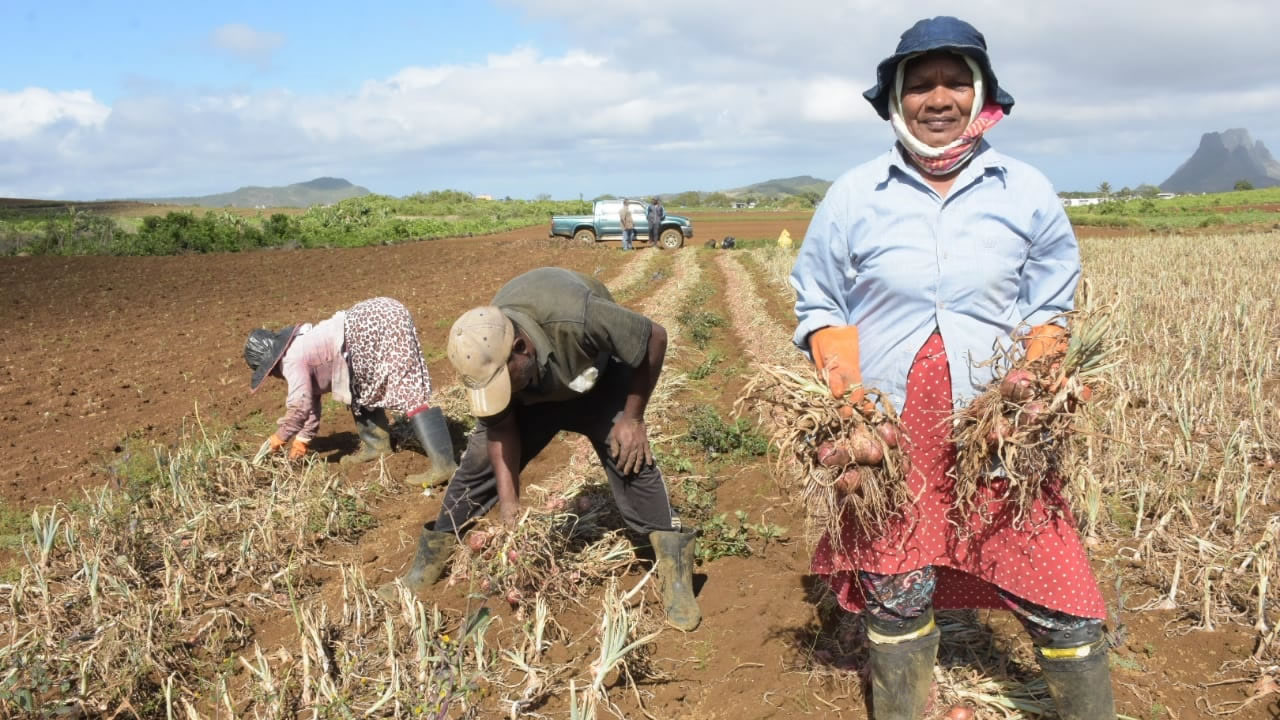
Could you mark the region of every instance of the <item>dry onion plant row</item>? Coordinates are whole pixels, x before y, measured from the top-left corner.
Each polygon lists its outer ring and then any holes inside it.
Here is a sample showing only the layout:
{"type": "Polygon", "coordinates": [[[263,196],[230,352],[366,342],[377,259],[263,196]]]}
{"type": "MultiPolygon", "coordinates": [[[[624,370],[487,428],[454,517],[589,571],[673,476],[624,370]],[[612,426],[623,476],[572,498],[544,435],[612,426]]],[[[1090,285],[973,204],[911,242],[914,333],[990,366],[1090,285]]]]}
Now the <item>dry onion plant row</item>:
{"type": "Polygon", "coordinates": [[[644,289],[652,280],[653,268],[663,254],[658,252],[635,252],[620,272],[607,283],[611,293],[620,302],[626,302],[629,298],[642,293],[644,289]]]}
{"type": "Polygon", "coordinates": [[[222,660],[246,645],[253,633],[247,619],[253,613],[287,608],[291,592],[312,583],[302,570],[319,558],[321,545],[332,539],[354,537],[364,527],[363,498],[381,491],[375,486],[343,488],[315,462],[298,470],[282,464],[253,468],[226,433],[210,435],[200,425],[174,451],[157,450],[149,476],[131,478],[138,490],[126,492],[104,488],[90,496],[87,510],[73,512],[61,505],[33,515],[33,534],[23,540],[26,560],[15,583],[0,587],[0,623],[8,632],[0,651],[0,667],[6,668],[0,699],[0,715],[59,713],[74,710],[94,715],[128,710],[142,715],[162,693],[170,703],[195,703],[216,691],[222,660]]]}
{"type": "Polygon", "coordinates": [[[227,716],[284,719],[308,714],[314,717],[340,717],[369,716],[403,718],[435,717],[475,718],[481,710],[488,684],[497,681],[501,674],[485,636],[494,620],[484,607],[464,618],[447,615],[434,605],[428,608],[405,591],[398,605],[388,606],[379,600],[357,567],[342,565],[342,616],[334,619],[323,600],[293,603],[292,616],[297,632],[295,643],[267,652],[256,642],[250,655],[238,659],[248,678],[236,691],[222,690],[212,703],[227,716]],[[234,693],[240,695],[239,703],[231,699],[234,693]]]}
{"type": "Polygon", "coordinates": [[[777,365],[800,365],[805,360],[792,342],[791,335],[768,315],[750,274],[735,254],[718,254],[716,260],[726,279],[726,291],[725,304],[729,311],[732,326],[743,348],[759,362],[777,365]]]}
{"type": "Polygon", "coordinates": [[[1249,667],[1260,674],[1280,662],[1275,588],[1280,582],[1274,526],[1280,482],[1280,307],[1273,281],[1280,268],[1280,248],[1273,234],[1094,239],[1082,244],[1083,261],[1098,292],[1123,296],[1113,315],[1118,334],[1128,339],[1123,363],[1114,374],[1107,396],[1088,411],[1099,432],[1076,438],[1105,499],[1095,503],[1099,534],[1122,542],[1121,559],[1145,572],[1130,576],[1126,593],[1144,607],[1176,607],[1180,612],[1170,626],[1177,632],[1212,631],[1227,622],[1250,626],[1258,633],[1254,651],[1223,666],[1234,675],[1249,667]]]}
{"type": "Polygon", "coordinates": [[[814,369],[796,370],[774,365],[755,364],[756,373],[749,380],[735,406],[735,412],[754,411],[767,431],[771,446],[777,450],[774,475],[786,489],[799,489],[808,527],[807,538],[812,547],[825,533],[837,546],[842,539],[841,525],[848,521],[870,533],[884,530],[891,520],[898,518],[912,500],[905,481],[910,468],[899,441],[889,442],[878,428],[897,425],[898,418],[890,402],[877,391],[868,389],[865,401],[876,408],[871,418],[856,412],[849,418],[840,415],[844,401],[835,399],[814,369]],[[855,465],[857,450],[836,464],[824,464],[819,457],[820,448],[842,443],[856,435],[875,443],[874,454],[881,456],[878,464],[855,465]]]}
{"type": "Polygon", "coordinates": [[[953,522],[963,528],[967,519],[976,513],[991,521],[984,491],[999,480],[1003,487],[995,498],[1017,527],[1029,523],[1034,505],[1044,496],[1049,483],[1071,475],[1074,459],[1072,439],[1080,419],[1079,406],[1089,399],[1093,389],[1115,365],[1120,345],[1114,338],[1114,326],[1109,308],[1063,314],[1053,319],[1066,323],[1070,334],[1065,353],[1027,360],[1022,343],[1015,341],[979,367],[993,367],[997,379],[987,385],[968,407],[954,413],[952,438],[957,448],[957,459],[952,474],[955,498],[953,522]]]}

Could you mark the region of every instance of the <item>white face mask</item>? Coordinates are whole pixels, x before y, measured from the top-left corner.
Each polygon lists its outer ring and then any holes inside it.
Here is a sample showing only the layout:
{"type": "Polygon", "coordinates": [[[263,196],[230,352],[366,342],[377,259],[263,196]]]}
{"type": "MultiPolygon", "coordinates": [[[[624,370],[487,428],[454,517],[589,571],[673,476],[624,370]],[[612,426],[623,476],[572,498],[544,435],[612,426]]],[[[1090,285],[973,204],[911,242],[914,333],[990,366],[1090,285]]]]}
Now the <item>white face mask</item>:
{"type": "MultiPolygon", "coordinates": [[[[930,146],[921,141],[911,133],[902,115],[901,102],[905,68],[910,61],[926,53],[918,53],[908,56],[899,62],[896,69],[894,87],[889,99],[890,122],[897,138],[910,153],[927,158],[936,158],[957,147],[962,141],[958,139],[946,146],[939,148],[930,146]]],[[[982,72],[976,62],[966,55],[957,53],[966,63],[973,75],[974,101],[966,129],[979,117],[984,104],[985,92],[982,72]]]]}

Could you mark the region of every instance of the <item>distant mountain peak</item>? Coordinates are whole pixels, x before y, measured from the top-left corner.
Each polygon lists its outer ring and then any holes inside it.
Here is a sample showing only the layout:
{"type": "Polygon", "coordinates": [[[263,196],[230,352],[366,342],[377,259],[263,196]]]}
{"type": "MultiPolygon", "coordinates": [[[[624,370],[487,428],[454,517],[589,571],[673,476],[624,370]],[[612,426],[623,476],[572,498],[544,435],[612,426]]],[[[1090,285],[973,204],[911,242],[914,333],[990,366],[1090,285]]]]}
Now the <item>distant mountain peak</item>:
{"type": "Polygon", "coordinates": [[[1280,185],[1280,165],[1261,141],[1254,141],[1247,129],[1236,128],[1203,134],[1196,152],[1159,186],[1167,192],[1218,192],[1232,190],[1239,181],[1247,181],[1256,188],[1280,185]]]}
{"type": "Polygon", "coordinates": [[[730,196],[734,197],[751,194],[770,196],[787,195],[800,195],[806,192],[816,192],[819,196],[824,195],[832,182],[807,175],[785,178],[777,178],[731,190],[723,191],[730,196]]]}
{"type": "Polygon", "coordinates": [[[146,200],[165,204],[194,205],[209,207],[305,207],[334,203],[344,199],[371,194],[368,189],[355,185],[344,179],[332,177],[319,177],[309,181],[274,187],[243,186],[232,192],[196,197],[158,198],[147,198],[146,200]]]}
{"type": "Polygon", "coordinates": [[[353,187],[352,183],[342,178],[326,177],[320,177],[312,180],[295,184],[298,186],[316,190],[338,190],[353,187]]]}

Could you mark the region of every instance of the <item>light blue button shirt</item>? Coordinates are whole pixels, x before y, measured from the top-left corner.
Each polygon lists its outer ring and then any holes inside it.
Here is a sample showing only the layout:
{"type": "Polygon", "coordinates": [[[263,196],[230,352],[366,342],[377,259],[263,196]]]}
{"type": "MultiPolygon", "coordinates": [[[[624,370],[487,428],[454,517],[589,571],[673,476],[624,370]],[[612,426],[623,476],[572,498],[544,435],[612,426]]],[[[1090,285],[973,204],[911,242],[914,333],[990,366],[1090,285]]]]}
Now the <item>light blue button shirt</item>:
{"type": "Polygon", "coordinates": [[[993,376],[992,369],[974,366],[989,359],[1000,342],[1007,346],[1014,331],[1047,322],[1055,315],[1072,309],[1080,270],[1078,245],[1061,203],[1048,179],[1031,166],[999,154],[984,141],[943,200],[901,156],[897,148],[848,172],[835,181],[813,217],[790,278],[797,295],[795,310],[799,322],[793,342],[807,352],[810,333],[827,326],[857,325],[859,332],[861,370],[865,386],[883,390],[900,412],[904,405],[907,373],[916,354],[936,327],[940,330],[948,357],[955,406],[964,407],[993,376]]]}

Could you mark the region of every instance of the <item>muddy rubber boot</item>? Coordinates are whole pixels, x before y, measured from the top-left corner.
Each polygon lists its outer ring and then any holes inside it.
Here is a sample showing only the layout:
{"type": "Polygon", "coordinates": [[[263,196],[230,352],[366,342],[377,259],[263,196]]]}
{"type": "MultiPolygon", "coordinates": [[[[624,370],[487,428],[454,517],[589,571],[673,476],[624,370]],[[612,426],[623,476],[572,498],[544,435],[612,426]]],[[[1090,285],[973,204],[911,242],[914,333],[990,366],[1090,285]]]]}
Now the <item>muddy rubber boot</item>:
{"type": "MultiPolygon", "coordinates": [[[[457,543],[457,538],[451,533],[435,532],[424,527],[418,540],[416,552],[409,570],[399,581],[419,598],[423,597],[428,589],[440,579],[457,543]]],[[[396,603],[400,593],[394,581],[382,585],[377,592],[378,596],[388,603],[396,603]]]]}
{"type": "Polygon", "coordinates": [[[360,445],[356,452],[342,457],[339,461],[341,465],[359,464],[374,461],[385,455],[391,454],[390,426],[385,411],[380,408],[359,412],[353,410],[353,416],[360,440],[360,445]]]}
{"type": "Polygon", "coordinates": [[[694,566],[696,533],[691,532],[671,531],[657,531],[649,533],[649,539],[654,550],[667,624],[683,631],[692,631],[700,624],[701,613],[694,596],[692,575],[694,566]]]}
{"type": "Polygon", "coordinates": [[[1074,648],[1035,648],[1035,653],[1061,720],[1115,720],[1116,716],[1106,642],[1101,640],[1074,648]]]}
{"type": "Polygon", "coordinates": [[[427,454],[431,462],[431,469],[427,472],[410,475],[403,478],[406,484],[417,487],[432,487],[446,483],[451,479],[458,466],[454,458],[452,442],[445,416],[440,408],[433,407],[409,417],[416,438],[427,454]]]}
{"type": "Polygon", "coordinates": [[[870,681],[871,687],[872,719],[877,720],[921,720],[928,703],[940,639],[940,633],[933,620],[933,614],[931,610],[919,619],[905,622],[902,628],[889,628],[872,621],[868,623],[870,681]]]}

